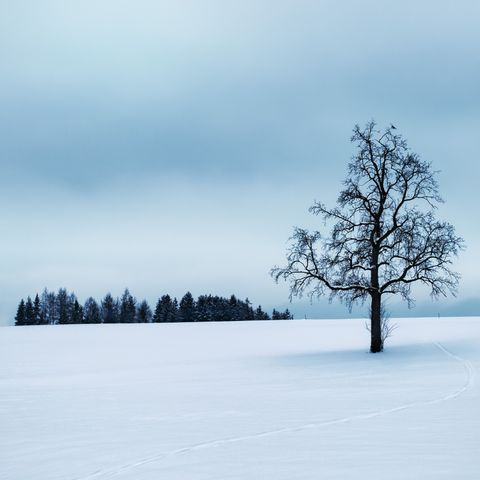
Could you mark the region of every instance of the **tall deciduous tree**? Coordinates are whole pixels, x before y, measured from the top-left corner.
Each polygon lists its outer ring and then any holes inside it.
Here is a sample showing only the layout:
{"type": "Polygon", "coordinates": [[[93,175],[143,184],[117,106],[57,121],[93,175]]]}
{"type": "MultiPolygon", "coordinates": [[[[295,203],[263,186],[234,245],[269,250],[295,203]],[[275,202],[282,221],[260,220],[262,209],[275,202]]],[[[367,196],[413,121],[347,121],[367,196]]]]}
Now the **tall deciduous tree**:
{"type": "Polygon", "coordinates": [[[43,321],[46,324],[52,325],[58,323],[58,312],[56,296],[55,292],[50,292],[45,288],[42,293],[40,302],[43,321]]]}
{"type": "Polygon", "coordinates": [[[272,274],[276,280],[284,279],[290,282],[291,297],[308,293],[313,296],[321,296],[329,291],[330,299],[338,298],[350,308],[356,302],[370,301],[371,353],[383,351],[382,318],[382,301],[385,294],[400,295],[411,307],[413,300],[411,288],[414,283],[421,283],[428,286],[433,297],[445,296],[449,293],[455,294],[460,276],[451,269],[452,260],[463,246],[463,240],[455,234],[454,226],[446,222],[437,220],[434,213],[438,203],[442,202],[431,164],[420,159],[418,155],[410,151],[406,142],[393,126],[381,132],[376,129],[375,122],[370,122],[365,128],[355,127],[351,140],[358,148],[348,167],[348,174],[335,208],[327,208],[323,203],[315,202],[309,211],[332,225],[329,235],[323,236],[317,231],[312,233],[302,228],[295,228],[285,267],[274,267],[272,274]]]}

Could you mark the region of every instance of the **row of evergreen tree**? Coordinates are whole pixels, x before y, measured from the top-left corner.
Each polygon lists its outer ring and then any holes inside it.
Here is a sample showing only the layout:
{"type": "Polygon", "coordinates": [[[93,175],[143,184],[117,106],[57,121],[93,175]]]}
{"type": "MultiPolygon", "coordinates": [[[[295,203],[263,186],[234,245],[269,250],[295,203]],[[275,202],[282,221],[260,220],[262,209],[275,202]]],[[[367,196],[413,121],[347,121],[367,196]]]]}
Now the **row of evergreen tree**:
{"type": "Polygon", "coordinates": [[[254,310],[250,301],[237,299],[234,294],[229,298],[209,295],[201,295],[195,300],[189,291],[179,301],[167,294],[158,299],[153,313],[146,299],[140,302],[126,289],[120,298],[114,298],[109,292],[100,303],[90,296],[82,306],[75,295],[62,288],[56,293],[45,289],[41,295],[36,294],[33,300],[29,297],[20,301],[15,318],[15,325],[37,325],[113,323],[186,322],[261,320],[267,320],[294,319],[287,308],[283,313],[274,309],[271,316],[262,310],[260,305],[254,310]]]}

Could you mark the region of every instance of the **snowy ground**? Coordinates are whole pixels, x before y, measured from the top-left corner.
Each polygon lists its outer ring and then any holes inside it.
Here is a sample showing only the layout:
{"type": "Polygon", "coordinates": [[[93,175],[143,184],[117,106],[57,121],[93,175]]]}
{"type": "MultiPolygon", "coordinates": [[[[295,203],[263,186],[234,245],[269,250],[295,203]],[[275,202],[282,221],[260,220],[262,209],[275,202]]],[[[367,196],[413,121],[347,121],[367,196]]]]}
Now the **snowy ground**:
{"type": "Polygon", "coordinates": [[[0,327],[0,479],[11,480],[182,480],[421,479],[480,479],[480,387],[474,376],[480,365],[480,318],[398,320],[399,327],[383,355],[367,354],[368,336],[362,320],[143,325],[110,325],[47,327],[0,327]]]}

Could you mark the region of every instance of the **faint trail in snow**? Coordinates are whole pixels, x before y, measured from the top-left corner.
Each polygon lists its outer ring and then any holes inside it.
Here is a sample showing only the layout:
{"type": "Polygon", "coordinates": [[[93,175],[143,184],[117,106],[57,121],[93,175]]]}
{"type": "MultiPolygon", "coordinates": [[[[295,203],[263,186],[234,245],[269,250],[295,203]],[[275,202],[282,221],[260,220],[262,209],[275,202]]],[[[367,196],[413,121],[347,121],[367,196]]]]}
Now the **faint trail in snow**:
{"type": "MultiPolygon", "coordinates": [[[[441,343],[435,342],[435,344],[440,350],[453,359],[457,361],[463,365],[467,373],[467,378],[465,383],[462,388],[450,394],[443,397],[440,401],[446,401],[459,396],[473,385],[475,374],[475,370],[471,362],[461,357],[454,354],[444,347],[441,343]]],[[[439,403],[438,401],[433,402],[433,401],[429,403],[439,403]]]]}
{"type": "Polygon", "coordinates": [[[214,447],[240,442],[273,436],[281,434],[313,429],[360,420],[369,419],[417,407],[431,405],[441,403],[458,397],[473,385],[475,374],[475,370],[471,362],[451,352],[445,347],[441,343],[435,342],[434,345],[445,354],[454,360],[462,364],[467,374],[466,380],[464,384],[460,389],[436,399],[418,402],[413,402],[396,407],[390,408],[368,413],[355,415],[321,422],[315,422],[292,427],[287,427],[251,434],[229,438],[214,440],[197,444],[158,454],[114,468],[99,470],[86,476],[76,478],[75,480],[92,480],[100,478],[111,478],[128,471],[133,470],[139,467],[184,454],[214,447]]]}

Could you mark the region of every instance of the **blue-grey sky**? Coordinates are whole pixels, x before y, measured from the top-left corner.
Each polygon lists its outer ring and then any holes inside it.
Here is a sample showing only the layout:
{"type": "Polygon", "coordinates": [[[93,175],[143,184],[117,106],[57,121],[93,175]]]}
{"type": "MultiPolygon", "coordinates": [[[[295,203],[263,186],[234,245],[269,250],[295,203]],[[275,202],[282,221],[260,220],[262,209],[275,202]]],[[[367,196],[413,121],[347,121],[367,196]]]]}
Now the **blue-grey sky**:
{"type": "MultiPolygon", "coordinates": [[[[10,321],[20,297],[63,286],[76,292],[83,301],[88,295],[119,294],[127,285],[137,297],[153,301],[161,294],[236,293],[268,307],[287,305],[287,287],[275,285],[268,274],[270,267],[283,262],[286,243],[293,225],[318,226],[306,211],[314,199],[334,202],[353,150],[348,140],[354,124],[376,119],[381,127],[393,122],[409,141],[410,147],[439,170],[440,189],[446,201],[437,214],[455,225],[469,246],[455,266],[463,275],[459,298],[433,305],[420,290],[417,314],[480,313],[478,262],[480,251],[478,215],[480,169],[478,156],[480,60],[480,4],[476,1],[282,1],[176,0],[32,1],[0,2],[0,195],[1,231],[0,306],[1,324],[10,321]]],[[[299,302],[292,307],[298,317],[344,314],[324,301],[309,307],[299,302]]]]}

